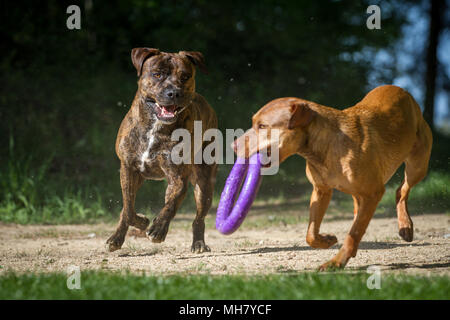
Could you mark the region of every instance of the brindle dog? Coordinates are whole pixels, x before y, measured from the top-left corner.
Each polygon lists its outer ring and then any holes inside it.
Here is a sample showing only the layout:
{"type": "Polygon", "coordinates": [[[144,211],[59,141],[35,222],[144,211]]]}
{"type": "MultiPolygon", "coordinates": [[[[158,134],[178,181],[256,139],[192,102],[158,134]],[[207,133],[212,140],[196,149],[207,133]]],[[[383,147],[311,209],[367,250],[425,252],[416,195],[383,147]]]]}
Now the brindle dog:
{"type": "Polygon", "coordinates": [[[110,252],[120,249],[123,243],[129,226],[133,226],[141,230],[146,230],[150,220],[141,214],[136,214],[134,205],[137,191],[145,179],[159,180],[167,179],[168,185],[166,190],[164,207],[154,219],[147,233],[153,242],[161,242],[165,240],[170,223],[186,194],[189,182],[193,183],[197,212],[193,225],[193,236],[192,251],[200,253],[211,249],[204,242],[205,217],[211,206],[217,168],[216,164],[185,164],[176,164],[172,161],[171,154],[172,148],[179,142],[171,140],[171,133],[178,128],[187,129],[193,138],[194,121],[202,121],[203,132],[210,128],[217,128],[217,118],[215,112],[201,95],[195,92],[195,67],[206,73],[203,56],[200,52],[165,53],[153,48],[133,48],[131,57],[139,78],[138,89],[131,107],[121,124],[116,141],[116,152],[121,162],[120,177],[123,199],[123,206],[117,230],[107,241],[110,252]]]}

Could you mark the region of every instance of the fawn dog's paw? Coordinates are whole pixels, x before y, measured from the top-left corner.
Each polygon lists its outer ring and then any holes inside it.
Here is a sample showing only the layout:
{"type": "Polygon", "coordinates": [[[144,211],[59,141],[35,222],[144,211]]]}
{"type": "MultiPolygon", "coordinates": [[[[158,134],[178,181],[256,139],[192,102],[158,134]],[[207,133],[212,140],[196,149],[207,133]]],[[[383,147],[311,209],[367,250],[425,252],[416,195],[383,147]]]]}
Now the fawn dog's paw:
{"type": "Polygon", "coordinates": [[[410,242],[413,241],[413,229],[414,228],[410,227],[399,228],[399,234],[406,242],[410,242]]]}
{"type": "Polygon", "coordinates": [[[344,268],[345,266],[345,264],[344,264],[333,259],[323,264],[316,270],[320,272],[329,271],[333,271],[344,268]]]}
{"type": "Polygon", "coordinates": [[[329,234],[318,234],[317,236],[313,237],[307,237],[307,242],[311,247],[316,248],[326,249],[331,247],[332,246],[337,243],[337,238],[335,235],[329,234]]]}
{"type": "Polygon", "coordinates": [[[337,255],[335,256],[329,261],[321,265],[318,269],[318,271],[333,271],[335,270],[344,268],[351,256],[348,251],[353,252],[353,250],[348,250],[341,248],[337,255]]]}

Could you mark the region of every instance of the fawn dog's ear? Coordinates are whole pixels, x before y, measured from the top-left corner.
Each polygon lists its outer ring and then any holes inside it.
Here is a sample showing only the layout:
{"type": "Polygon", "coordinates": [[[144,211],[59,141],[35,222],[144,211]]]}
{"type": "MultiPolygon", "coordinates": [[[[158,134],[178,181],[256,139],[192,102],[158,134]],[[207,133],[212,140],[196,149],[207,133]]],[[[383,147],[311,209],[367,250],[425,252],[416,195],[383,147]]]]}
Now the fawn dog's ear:
{"type": "Polygon", "coordinates": [[[131,59],[133,64],[137,71],[137,75],[139,78],[142,72],[142,68],[145,61],[147,59],[152,56],[160,54],[160,53],[159,49],[139,47],[141,48],[133,48],[131,52],[131,59]]]}
{"type": "Polygon", "coordinates": [[[293,129],[299,127],[304,127],[311,123],[316,113],[312,110],[306,102],[295,102],[290,105],[291,118],[289,120],[288,127],[289,129],[293,129]]]}
{"type": "Polygon", "coordinates": [[[202,53],[197,51],[180,51],[179,54],[189,59],[192,64],[200,69],[203,73],[208,74],[208,72],[204,61],[204,57],[202,53]]]}

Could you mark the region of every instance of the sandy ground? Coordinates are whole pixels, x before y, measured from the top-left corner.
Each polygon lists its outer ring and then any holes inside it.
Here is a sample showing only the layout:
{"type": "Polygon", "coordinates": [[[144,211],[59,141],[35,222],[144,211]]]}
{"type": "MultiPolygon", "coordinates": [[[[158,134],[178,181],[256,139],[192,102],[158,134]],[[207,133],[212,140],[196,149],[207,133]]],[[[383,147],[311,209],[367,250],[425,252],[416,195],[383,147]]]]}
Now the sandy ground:
{"type": "MultiPolygon", "coordinates": [[[[256,228],[246,221],[242,227],[232,235],[224,236],[214,229],[213,216],[207,219],[206,242],[211,248],[211,252],[200,254],[190,253],[191,237],[190,224],[192,220],[191,215],[181,215],[173,221],[165,242],[161,244],[154,244],[148,239],[129,235],[121,250],[112,253],[106,252],[105,241],[115,228],[113,224],[46,226],[0,225],[0,274],[12,270],[18,272],[49,272],[58,271],[65,272],[70,265],[80,266],[81,270],[129,270],[136,273],[159,274],[183,273],[188,274],[202,273],[221,274],[259,274],[312,271],[332,257],[337,251],[351,225],[351,217],[337,219],[333,216],[326,218],[322,225],[322,231],[336,234],[339,240],[338,244],[329,249],[314,249],[309,247],[305,241],[307,222],[299,222],[288,224],[279,222],[256,228]]],[[[416,237],[412,243],[406,243],[397,236],[397,222],[395,218],[374,218],[361,244],[356,258],[351,259],[346,267],[350,271],[365,271],[369,265],[378,265],[383,270],[391,272],[421,274],[425,275],[440,274],[450,275],[450,216],[443,214],[413,216],[416,237]]]]}

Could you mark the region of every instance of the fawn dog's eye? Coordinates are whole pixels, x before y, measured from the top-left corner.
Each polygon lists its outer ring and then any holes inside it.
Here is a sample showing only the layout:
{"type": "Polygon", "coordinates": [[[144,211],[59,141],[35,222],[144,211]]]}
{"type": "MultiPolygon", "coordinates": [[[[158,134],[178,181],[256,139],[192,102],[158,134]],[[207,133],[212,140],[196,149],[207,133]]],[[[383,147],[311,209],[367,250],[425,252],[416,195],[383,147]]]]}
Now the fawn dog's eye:
{"type": "Polygon", "coordinates": [[[259,123],[261,124],[258,125],[258,129],[263,129],[267,128],[267,125],[259,123]]]}

